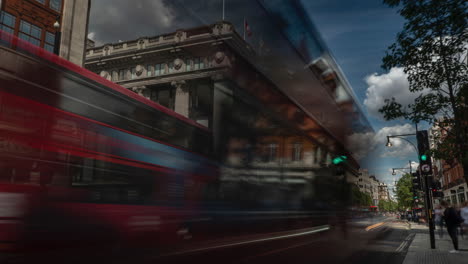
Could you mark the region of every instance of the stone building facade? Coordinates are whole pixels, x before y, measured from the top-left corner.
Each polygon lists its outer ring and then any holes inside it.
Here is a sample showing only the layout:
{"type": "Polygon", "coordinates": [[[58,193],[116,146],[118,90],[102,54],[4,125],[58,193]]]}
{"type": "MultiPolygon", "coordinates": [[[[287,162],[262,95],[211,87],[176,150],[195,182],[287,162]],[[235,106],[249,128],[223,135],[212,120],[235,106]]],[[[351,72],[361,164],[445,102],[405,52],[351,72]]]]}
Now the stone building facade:
{"type": "MultiPolygon", "coordinates": [[[[191,119],[212,131],[214,151],[218,157],[224,157],[222,177],[223,183],[245,182],[283,186],[286,191],[292,186],[306,186],[306,182],[315,181],[319,184],[337,187],[331,183],[337,177],[319,177],[334,174],[331,163],[332,158],[340,153],[347,153],[346,149],[305,111],[278,88],[277,84],[264,75],[256,64],[257,55],[253,48],[239,36],[230,23],[222,22],[211,25],[179,31],[168,34],[93,47],[87,50],[85,67],[95,73],[169,109],[184,117],[191,119]]],[[[357,176],[357,162],[350,156],[345,175],[349,179],[357,176]]],[[[289,191],[289,196],[296,196],[303,192],[312,193],[318,190],[303,189],[299,191],[289,191]]],[[[280,188],[276,188],[271,192],[277,192],[280,188]]],[[[274,195],[278,200],[280,195],[274,195]]],[[[341,194],[337,188],[337,195],[341,194]]]]}

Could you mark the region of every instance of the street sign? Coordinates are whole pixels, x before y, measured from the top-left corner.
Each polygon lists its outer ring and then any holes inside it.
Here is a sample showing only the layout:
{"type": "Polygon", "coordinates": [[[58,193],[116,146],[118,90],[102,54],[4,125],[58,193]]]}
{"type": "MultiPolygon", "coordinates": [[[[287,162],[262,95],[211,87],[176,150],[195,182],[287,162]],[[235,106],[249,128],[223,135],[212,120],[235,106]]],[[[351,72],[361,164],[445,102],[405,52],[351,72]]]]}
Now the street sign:
{"type": "Polygon", "coordinates": [[[429,165],[428,164],[424,164],[421,166],[421,170],[426,173],[430,172],[431,169],[429,165]]]}

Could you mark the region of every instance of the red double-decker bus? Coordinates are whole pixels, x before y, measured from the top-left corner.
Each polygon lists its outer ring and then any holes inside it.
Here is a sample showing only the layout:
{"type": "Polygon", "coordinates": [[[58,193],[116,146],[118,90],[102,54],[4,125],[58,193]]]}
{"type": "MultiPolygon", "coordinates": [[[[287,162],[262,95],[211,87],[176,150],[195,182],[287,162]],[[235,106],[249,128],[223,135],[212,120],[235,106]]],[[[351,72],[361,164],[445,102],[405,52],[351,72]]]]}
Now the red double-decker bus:
{"type": "MultiPolygon", "coordinates": [[[[275,240],[327,231],[335,223],[346,220],[344,212],[335,212],[340,197],[347,193],[324,168],[291,166],[289,183],[275,184],[277,175],[284,175],[284,165],[273,163],[278,150],[273,143],[262,149],[259,139],[291,138],[296,146],[295,160],[302,159],[301,146],[312,152],[314,144],[300,131],[284,120],[271,119],[255,107],[249,107],[237,102],[238,116],[226,114],[224,128],[227,134],[223,142],[227,157],[219,157],[215,155],[211,130],[101,77],[0,30],[0,251],[32,256],[31,252],[60,252],[84,248],[97,251],[133,248],[167,249],[173,245],[182,246],[187,239],[203,241],[235,236],[299,230],[296,235],[277,235],[275,240]],[[239,167],[231,166],[224,160],[244,157],[239,167]],[[248,122],[240,120],[249,116],[248,122]],[[226,174],[219,173],[225,168],[226,174]]],[[[316,163],[326,157],[316,148],[317,158],[309,160],[316,163]]],[[[251,240],[257,243],[270,240],[262,238],[251,240]]],[[[242,245],[237,242],[226,245],[242,245]]]]}
{"type": "Polygon", "coordinates": [[[171,242],[178,239],[184,227],[184,221],[195,212],[206,184],[217,178],[217,165],[209,156],[211,152],[211,132],[206,128],[182,116],[56,56],[6,33],[0,32],[0,250],[22,251],[72,247],[104,243],[119,244],[171,242]]]}

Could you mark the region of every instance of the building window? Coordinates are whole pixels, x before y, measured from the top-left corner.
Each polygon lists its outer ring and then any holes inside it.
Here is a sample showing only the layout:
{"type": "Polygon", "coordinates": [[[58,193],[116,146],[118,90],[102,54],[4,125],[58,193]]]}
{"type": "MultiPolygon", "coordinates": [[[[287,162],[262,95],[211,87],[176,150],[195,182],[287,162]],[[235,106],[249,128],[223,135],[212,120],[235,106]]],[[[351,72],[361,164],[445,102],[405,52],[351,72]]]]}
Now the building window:
{"type": "Polygon", "coordinates": [[[134,79],[136,79],[136,67],[132,67],[131,70],[131,77],[132,81],[134,79]]]}
{"type": "Polygon", "coordinates": [[[49,7],[54,10],[58,12],[61,12],[62,2],[62,0],[50,0],[49,7]]]}
{"type": "Polygon", "coordinates": [[[204,59],[202,58],[197,58],[195,59],[194,60],[194,70],[204,69],[205,68],[204,59]]]}
{"type": "Polygon", "coordinates": [[[55,34],[48,32],[46,32],[44,48],[45,49],[48,51],[53,53],[54,52],[55,38],[55,34]]]}
{"type": "Polygon", "coordinates": [[[186,71],[191,71],[192,69],[192,60],[186,60],[186,71]]]}
{"type": "Polygon", "coordinates": [[[121,81],[121,80],[125,80],[125,75],[126,71],[125,69],[121,69],[120,71],[119,69],[119,76],[118,80],[121,81]]]}
{"type": "Polygon", "coordinates": [[[29,42],[37,46],[41,46],[41,38],[42,32],[41,28],[40,28],[25,21],[21,20],[19,38],[29,42]]]}
{"type": "Polygon", "coordinates": [[[45,0],[36,0],[36,2],[38,2],[42,4],[45,4],[45,0]]]}
{"type": "Polygon", "coordinates": [[[315,151],[314,160],[314,164],[320,163],[322,159],[321,157],[322,155],[321,148],[319,147],[317,147],[315,151]]]}
{"type": "Polygon", "coordinates": [[[268,146],[267,153],[267,161],[270,162],[276,161],[277,156],[278,144],[274,143],[270,143],[268,146]]]}
{"type": "Polygon", "coordinates": [[[174,63],[172,62],[171,61],[168,65],[169,70],[168,68],[169,72],[169,73],[173,73],[174,71],[174,63]]]}
{"type": "Polygon", "coordinates": [[[292,153],[292,161],[300,161],[302,158],[302,144],[300,143],[294,143],[292,153]]]}
{"type": "Polygon", "coordinates": [[[118,81],[119,75],[117,71],[112,71],[112,79],[110,80],[114,81],[118,81]]]}
{"type": "Polygon", "coordinates": [[[16,22],[16,20],[15,16],[3,11],[1,11],[0,14],[0,30],[2,30],[11,34],[14,34],[14,30],[16,22]]]}
{"type": "Polygon", "coordinates": [[[154,75],[157,76],[164,74],[164,64],[156,64],[155,66],[155,70],[154,75]]]}
{"type": "Polygon", "coordinates": [[[147,65],[147,69],[146,67],[147,73],[147,77],[151,77],[153,73],[153,66],[151,65],[147,65]]]}

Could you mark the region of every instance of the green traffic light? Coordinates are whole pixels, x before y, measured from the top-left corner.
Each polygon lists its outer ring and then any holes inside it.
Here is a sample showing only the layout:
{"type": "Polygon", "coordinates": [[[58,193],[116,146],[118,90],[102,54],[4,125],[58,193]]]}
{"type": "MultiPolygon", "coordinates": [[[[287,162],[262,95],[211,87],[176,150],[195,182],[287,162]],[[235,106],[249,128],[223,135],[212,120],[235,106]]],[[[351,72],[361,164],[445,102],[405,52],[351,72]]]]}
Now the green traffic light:
{"type": "Polygon", "coordinates": [[[421,155],[420,159],[421,157],[421,161],[426,161],[427,159],[427,155],[423,154],[424,155],[421,155]]]}
{"type": "Polygon", "coordinates": [[[347,157],[345,156],[341,156],[334,158],[332,161],[333,164],[336,165],[337,165],[345,161],[346,159],[347,161],[347,157]]]}

